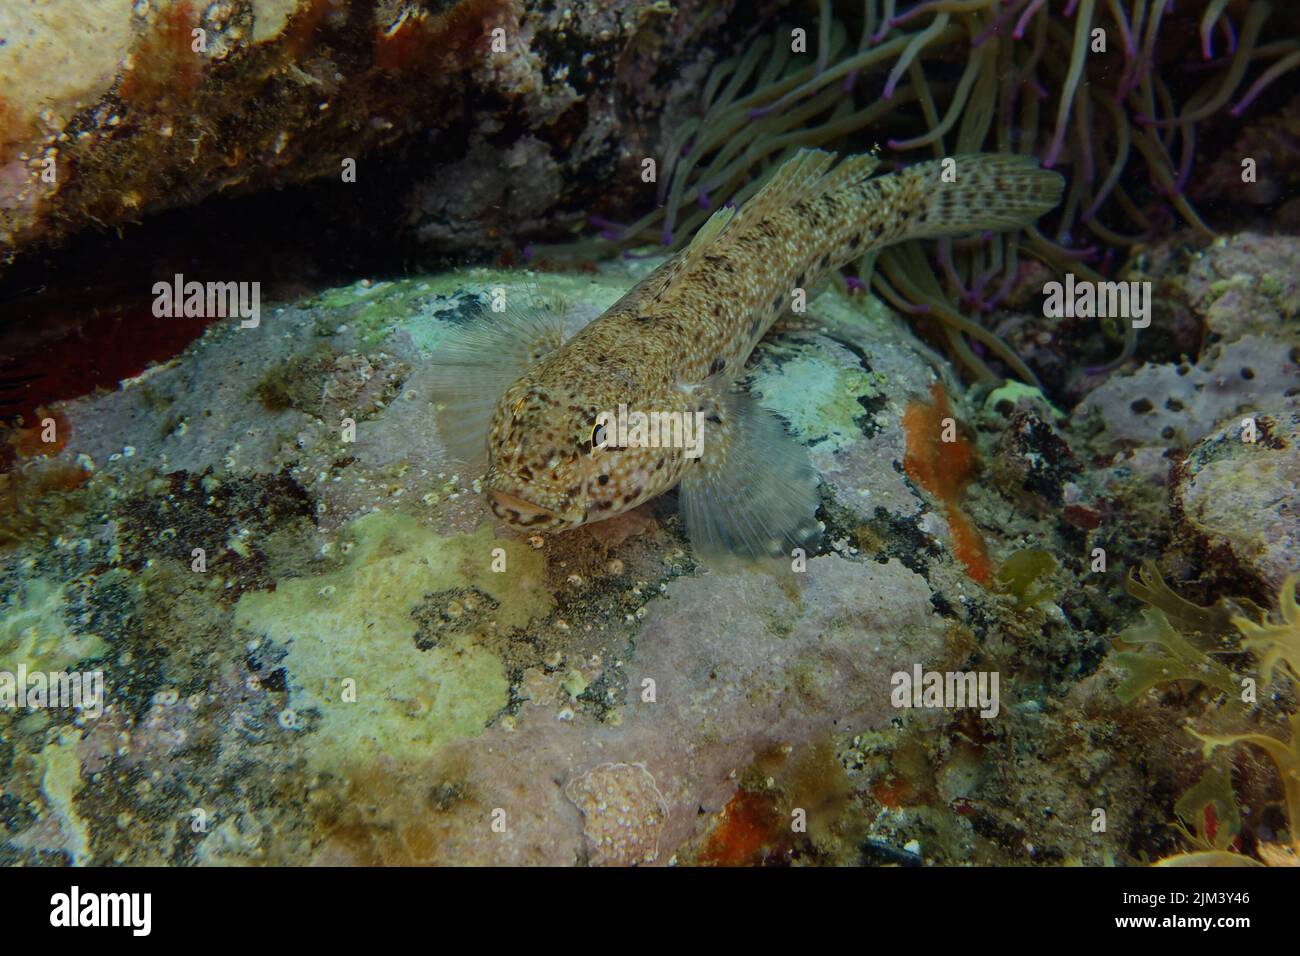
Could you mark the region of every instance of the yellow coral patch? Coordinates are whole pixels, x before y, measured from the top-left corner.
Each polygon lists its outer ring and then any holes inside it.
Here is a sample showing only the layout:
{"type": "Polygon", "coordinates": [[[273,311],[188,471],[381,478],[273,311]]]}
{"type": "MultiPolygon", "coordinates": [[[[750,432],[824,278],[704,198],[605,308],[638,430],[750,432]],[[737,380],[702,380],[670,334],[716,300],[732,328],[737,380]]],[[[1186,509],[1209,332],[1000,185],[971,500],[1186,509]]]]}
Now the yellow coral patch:
{"type": "Polygon", "coordinates": [[[442,538],[405,517],[375,513],[357,520],[348,530],[353,539],[343,568],[318,576],[279,581],[276,591],[245,594],[236,607],[237,626],[286,647],[291,709],[280,721],[290,731],[301,728],[310,734],[308,749],[312,764],[322,769],[337,768],[360,756],[425,757],[448,742],[476,735],[508,701],[508,685],[501,659],[484,645],[484,626],[504,633],[549,610],[550,598],[542,587],[542,557],[523,544],[493,538],[489,527],[472,536],[442,538]],[[427,597],[460,588],[475,588],[499,603],[491,623],[479,622],[459,632],[452,628],[427,650],[417,645],[418,620],[413,614],[427,597]],[[507,573],[492,572],[493,550],[504,549],[507,573]]]}

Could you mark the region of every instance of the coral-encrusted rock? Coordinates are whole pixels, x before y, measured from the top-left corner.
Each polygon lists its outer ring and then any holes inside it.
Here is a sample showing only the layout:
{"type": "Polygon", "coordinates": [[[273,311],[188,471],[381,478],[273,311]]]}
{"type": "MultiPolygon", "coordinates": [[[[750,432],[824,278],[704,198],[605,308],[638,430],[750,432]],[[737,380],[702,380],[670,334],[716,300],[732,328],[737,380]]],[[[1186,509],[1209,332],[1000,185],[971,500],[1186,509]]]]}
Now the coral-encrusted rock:
{"type": "Polygon", "coordinates": [[[1300,448],[1300,402],[1292,401],[1279,413],[1255,415],[1256,440],[1248,441],[1241,422],[1228,423],[1199,442],[1175,471],[1172,493],[1175,513],[1180,519],[1184,533],[1208,548],[1214,558],[1259,580],[1269,594],[1278,591],[1286,575],[1296,570],[1300,552],[1300,448]]]}
{"type": "Polygon", "coordinates": [[[1152,268],[1157,324],[1178,343],[1188,338],[1184,326],[1194,326],[1200,345],[1194,361],[1149,363],[1133,371],[1114,375],[1089,394],[1076,410],[1076,414],[1095,414],[1103,429],[1096,439],[1097,447],[1106,451],[1150,445],[1187,450],[1218,425],[1282,398],[1297,385],[1300,348],[1300,248],[1292,239],[1244,233],[1218,240],[1188,259],[1165,246],[1146,252],[1146,258],[1157,262],[1152,268]]]}
{"type": "Polygon", "coordinates": [[[1204,353],[1197,364],[1146,364],[1131,374],[1116,375],[1089,395],[1079,408],[1086,414],[1096,412],[1105,429],[1094,439],[1097,446],[1108,451],[1146,445],[1180,448],[1190,447],[1216,425],[1279,398],[1296,383],[1297,365],[1277,338],[1249,335],[1232,342],[1213,346],[1204,353]]]}
{"type": "MultiPolygon", "coordinates": [[[[131,381],[57,408],[62,445],[41,462],[76,475],[74,490],[17,495],[23,530],[0,553],[0,607],[18,622],[0,621],[0,666],[36,648],[44,668],[97,659],[113,693],[100,730],[74,724],[66,751],[47,750],[58,727],[0,717],[15,754],[56,756],[64,786],[44,790],[22,761],[0,762],[0,787],[26,809],[15,825],[0,821],[0,863],[56,858],[132,864],[330,862],[474,864],[685,863],[700,859],[738,790],[754,782],[800,802],[781,808],[782,839],[821,859],[857,859],[861,819],[875,818],[890,841],[935,843],[947,808],[868,806],[795,788],[771,762],[837,752],[855,734],[884,761],[905,734],[935,751],[908,758],[917,789],[942,771],[943,793],[962,797],[976,766],[949,757],[948,721],[973,734],[977,716],[894,706],[895,674],[1003,664],[1012,633],[1043,660],[1097,639],[1069,622],[1042,622],[985,593],[960,562],[951,520],[907,469],[909,409],[937,392],[931,360],[903,322],[874,299],[828,291],[756,351],[751,390],[785,419],[821,477],[826,547],[783,569],[696,560],[669,500],[570,534],[524,538],[494,524],[475,473],[449,457],[434,397],[438,354],[452,330],[487,307],[489,290],[531,288],[542,301],[568,301],[575,324],[599,315],[658,265],[653,259],[614,259],[591,274],[483,269],[348,285],[267,312],[257,328],[216,322],[182,356],[131,381]],[[177,793],[214,823],[200,841],[175,827],[177,793]],[[808,833],[796,834],[785,812],[807,810],[808,833]],[[167,787],[121,789],[134,777],[166,780],[167,787]],[[23,829],[22,845],[6,846],[6,826],[23,829]],[[986,636],[998,657],[971,658],[986,636]]],[[[1057,522],[1005,502],[976,481],[961,505],[997,558],[1032,543],[1071,560],[1057,522]]],[[[1055,818],[1004,808],[1016,842],[1099,863],[1112,848],[1063,823],[1068,806],[1054,795],[1055,818]]],[[[1020,413],[1055,422],[1047,402],[1024,387],[1003,386],[990,400],[995,424],[1020,413]]],[[[1060,792],[1078,784],[1074,766],[1050,763],[1031,776],[1060,792]]],[[[986,855],[964,832],[938,858],[968,863],[986,855]]],[[[1043,753],[1049,722],[1023,719],[1015,739],[1043,753]]],[[[1003,715],[1033,694],[1005,679],[1003,715]]],[[[982,747],[988,780],[1002,779],[994,747],[982,747]]],[[[878,765],[855,780],[854,792],[876,790],[878,765]]],[[[951,388],[950,414],[966,422],[972,411],[951,388]]],[[[1092,490],[1062,487],[1064,513],[1092,490]]],[[[1055,455],[1050,443],[1022,446],[1025,455],[1055,455]]],[[[1133,464],[1127,482],[1149,485],[1133,464]]]]}
{"type": "Polygon", "coordinates": [[[594,865],[617,865],[626,866],[652,862],[657,858],[660,834],[667,814],[666,804],[651,775],[643,765],[607,763],[594,768],[566,784],[565,794],[583,812],[585,833],[591,849],[590,862],[594,865]]]}
{"type": "Polygon", "coordinates": [[[1185,273],[1180,271],[1176,280],[1183,298],[1194,313],[1204,320],[1206,334],[1230,340],[1252,331],[1267,333],[1300,317],[1300,247],[1292,237],[1260,235],[1248,232],[1218,240],[1208,249],[1197,255],[1185,273]]]}
{"type": "Polygon", "coordinates": [[[369,153],[418,131],[424,134],[408,158],[416,185],[411,203],[423,235],[444,246],[485,247],[495,235],[518,236],[547,223],[554,209],[584,210],[609,184],[616,169],[655,148],[642,140],[671,93],[666,84],[645,82],[656,68],[670,76],[705,68],[714,52],[700,44],[701,34],[722,22],[732,4],[679,3],[673,8],[648,0],[543,5],[507,0],[16,0],[0,4],[0,265],[26,247],[55,242],[87,226],[115,227],[157,211],[191,205],[216,192],[248,192],[329,177],[348,200],[392,181],[364,162],[369,153]],[[343,179],[348,159],[360,163],[352,184],[343,179]],[[456,183],[454,205],[445,204],[446,182],[456,183]],[[472,155],[473,170],[455,170],[472,155]]]}
{"type": "Polygon", "coordinates": [[[1000,437],[992,462],[993,477],[1000,490],[1009,498],[1043,514],[1060,508],[1065,504],[1065,488],[1082,470],[1067,444],[1050,422],[1033,410],[1022,410],[1015,413],[1000,437]]]}

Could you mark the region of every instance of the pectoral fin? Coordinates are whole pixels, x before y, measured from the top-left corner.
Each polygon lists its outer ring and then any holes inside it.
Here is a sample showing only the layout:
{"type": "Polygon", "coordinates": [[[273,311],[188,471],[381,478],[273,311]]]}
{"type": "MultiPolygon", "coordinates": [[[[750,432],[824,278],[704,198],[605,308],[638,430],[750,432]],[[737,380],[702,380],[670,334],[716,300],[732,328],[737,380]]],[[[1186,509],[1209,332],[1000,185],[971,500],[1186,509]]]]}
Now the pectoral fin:
{"type": "Polygon", "coordinates": [[[816,474],[803,447],[787,433],[782,420],[744,393],[732,390],[715,394],[706,388],[704,433],[700,460],[681,481],[679,498],[689,537],[696,551],[705,554],[733,554],[754,559],[789,555],[794,548],[813,548],[820,532],[815,513],[820,502],[816,474]]]}
{"type": "Polygon", "coordinates": [[[430,362],[435,368],[432,399],[445,407],[438,417],[439,434],[452,456],[473,467],[486,467],[486,437],[491,415],[506,389],[537,363],[560,348],[567,338],[561,305],[533,303],[523,307],[511,307],[500,313],[487,310],[465,325],[454,328],[438,346],[430,362]]]}

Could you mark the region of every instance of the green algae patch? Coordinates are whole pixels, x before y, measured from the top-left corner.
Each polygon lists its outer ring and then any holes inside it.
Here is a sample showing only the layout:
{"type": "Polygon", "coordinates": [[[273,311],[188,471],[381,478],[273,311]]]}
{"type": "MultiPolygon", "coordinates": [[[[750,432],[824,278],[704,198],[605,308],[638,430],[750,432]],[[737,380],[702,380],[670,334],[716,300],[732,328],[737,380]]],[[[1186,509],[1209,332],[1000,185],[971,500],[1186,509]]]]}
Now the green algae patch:
{"type": "Polygon", "coordinates": [[[550,610],[552,602],[544,588],[542,555],[517,541],[494,539],[489,526],[472,535],[442,538],[404,516],[372,512],[347,527],[346,558],[342,568],[322,575],[280,581],[275,591],[245,593],[236,606],[235,625],[285,648],[290,685],[290,709],[280,716],[284,727],[305,730],[310,763],[321,769],[339,768],[360,756],[425,757],[449,742],[477,735],[508,702],[508,684],[502,659],[485,645],[487,637],[521,627],[550,610]],[[418,610],[440,594],[467,588],[489,595],[497,605],[489,618],[469,616],[459,631],[454,623],[434,645],[419,640],[418,610]],[[498,574],[491,569],[503,559],[506,570],[498,574]]]}
{"type": "Polygon", "coordinates": [[[437,293],[426,280],[397,280],[366,284],[358,283],[325,291],[308,304],[323,314],[318,315],[318,322],[329,331],[341,325],[346,325],[353,329],[361,343],[368,346],[376,344],[386,338],[391,331],[412,317],[426,311],[428,303],[437,293]]]}
{"type": "Polygon", "coordinates": [[[829,439],[831,447],[836,448],[850,444],[861,437],[862,429],[857,420],[864,415],[865,407],[861,399],[872,399],[881,393],[876,377],[857,369],[837,367],[809,355],[800,355],[783,362],[774,370],[757,372],[753,378],[753,391],[761,397],[761,404],[784,417],[797,435],[806,441],[829,439]]]}
{"type": "Polygon", "coordinates": [[[107,645],[96,635],[75,633],[68,628],[65,617],[64,587],[54,581],[38,578],[26,583],[22,593],[10,598],[0,609],[0,671],[15,672],[21,663],[29,671],[62,671],[73,667],[79,660],[102,658],[108,651],[107,645]]]}
{"type": "MultiPolygon", "coordinates": [[[[763,405],[782,416],[805,444],[826,443],[820,446],[833,452],[849,446],[874,430],[870,422],[874,409],[884,403],[890,377],[863,364],[845,365],[827,361],[825,350],[781,342],[780,329],[769,335],[753,361],[752,390],[763,405]]],[[[881,338],[880,326],[897,320],[875,297],[861,296],[851,299],[832,287],[816,296],[810,305],[810,312],[844,344],[881,338]]]]}
{"type": "Polygon", "coordinates": [[[1026,548],[1017,551],[1008,557],[997,570],[997,581],[1000,586],[1015,598],[1017,604],[1021,609],[1031,607],[1043,601],[1056,601],[1056,590],[1050,580],[1058,565],[1054,556],[1046,550],[1037,548],[1026,548]]]}
{"type": "Polygon", "coordinates": [[[496,289],[502,290],[507,302],[536,296],[573,305],[581,304],[602,311],[616,301],[636,282],[631,276],[547,273],[543,274],[496,269],[476,268],[369,284],[358,283],[324,291],[307,304],[318,312],[317,321],[323,330],[332,331],[342,324],[351,327],[362,344],[372,347],[397,332],[405,332],[423,353],[430,353],[450,328],[452,319],[472,302],[478,307],[479,296],[491,296],[496,289]]]}
{"type": "Polygon", "coordinates": [[[1007,380],[999,387],[991,391],[985,400],[983,407],[986,412],[994,411],[1005,404],[1013,409],[1023,403],[1050,413],[1056,420],[1063,420],[1068,417],[1053,405],[1038,387],[1011,380],[1007,380]]]}
{"type": "Polygon", "coordinates": [[[825,290],[815,295],[809,304],[809,311],[821,323],[833,330],[845,340],[852,342],[879,341],[895,337],[889,331],[900,326],[900,318],[884,301],[872,294],[849,294],[830,284],[825,290]]]}
{"type": "Polygon", "coordinates": [[[73,802],[82,785],[80,760],[77,753],[78,733],[65,729],[57,740],[45,746],[37,757],[36,763],[41,775],[41,787],[46,799],[49,813],[58,824],[64,848],[69,855],[73,865],[82,865],[88,862],[90,854],[90,837],[86,824],[76,813],[73,802]]]}

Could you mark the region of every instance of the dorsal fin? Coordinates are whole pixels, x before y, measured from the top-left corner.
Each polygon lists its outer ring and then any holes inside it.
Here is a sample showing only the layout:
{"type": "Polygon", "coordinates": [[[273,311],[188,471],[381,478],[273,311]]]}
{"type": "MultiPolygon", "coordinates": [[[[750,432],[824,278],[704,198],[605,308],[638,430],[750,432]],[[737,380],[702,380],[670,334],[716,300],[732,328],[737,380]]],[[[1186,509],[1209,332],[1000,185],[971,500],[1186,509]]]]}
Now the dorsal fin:
{"type": "Polygon", "coordinates": [[[701,255],[705,254],[714,242],[733,219],[736,212],[735,206],[721,208],[713,213],[692,239],[682,254],[681,266],[685,268],[698,260],[701,255]]]}
{"type": "Polygon", "coordinates": [[[739,213],[735,207],[724,207],[713,214],[698,231],[682,254],[681,267],[686,268],[692,266],[704,255],[716,250],[720,238],[734,234],[742,221],[749,221],[767,209],[786,206],[819,190],[819,182],[835,159],[837,154],[815,149],[801,149],[793,157],[782,164],[754,196],[745,202],[739,213]],[[726,229],[735,222],[731,230],[726,229]]]}
{"type": "Polygon", "coordinates": [[[877,170],[880,160],[876,155],[868,153],[850,155],[837,165],[816,184],[818,193],[834,191],[867,179],[877,170]]]}
{"type": "Polygon", "coordinates": [[[756,193],[738,211],[733,208],[719,209],[702,227],[685,250],[682,266],[691,265],[707,251],[716,252],[720,241],[734,236],[748,223],[761,219],[772,211],[782,210],[802,200],[810,199],[868,178],[878,166],[879,160],[872,154],[856,154],[836,164],[837,154],[819,149],[801,149],[779,167],[756,193]]]}
{"type": "Polygon", "coordinates": [[[745,205],[746,212],[775,202],[787,205],[807,196],[820,191],[820,182],[837,157],[837,153],[816,149],[801,149],[783,164],[745,205]]]}

